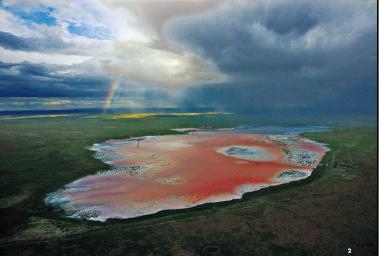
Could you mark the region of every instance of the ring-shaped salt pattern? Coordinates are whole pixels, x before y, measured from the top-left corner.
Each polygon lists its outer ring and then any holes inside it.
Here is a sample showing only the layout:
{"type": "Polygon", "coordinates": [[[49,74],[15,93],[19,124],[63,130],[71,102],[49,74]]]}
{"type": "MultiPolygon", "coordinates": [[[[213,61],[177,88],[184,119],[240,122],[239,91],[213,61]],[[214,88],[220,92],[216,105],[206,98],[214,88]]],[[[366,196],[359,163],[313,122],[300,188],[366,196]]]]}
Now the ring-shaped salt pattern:
{"type": "Polygon", "coordinates": [[[268,151],[260,147],[254,146],[250,146],[235,145],[231,146],[225,147],[218,149],[218,152],[223,154],[227,156],[233,157],[241,159],[257,161],[266,161],[273,160],[274,158],[268,151]]]}

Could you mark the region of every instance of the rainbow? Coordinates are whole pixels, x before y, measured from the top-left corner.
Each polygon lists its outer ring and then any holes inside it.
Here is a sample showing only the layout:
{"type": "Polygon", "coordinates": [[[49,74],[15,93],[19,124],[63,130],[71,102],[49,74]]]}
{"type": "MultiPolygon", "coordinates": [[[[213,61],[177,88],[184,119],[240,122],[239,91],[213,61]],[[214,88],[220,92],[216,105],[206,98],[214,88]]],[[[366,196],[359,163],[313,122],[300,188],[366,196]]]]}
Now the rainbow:
{"type": "Polygon", "coordinates": [[[119,80],[115,80],[111,82],[110,88],[105,99],[103,103],[103,112],[105,113],[106,111],[109,107],[112,102],[113,96],[114,98],[114,93],[116,92],[119,87],[120,82],[119,80]]]}

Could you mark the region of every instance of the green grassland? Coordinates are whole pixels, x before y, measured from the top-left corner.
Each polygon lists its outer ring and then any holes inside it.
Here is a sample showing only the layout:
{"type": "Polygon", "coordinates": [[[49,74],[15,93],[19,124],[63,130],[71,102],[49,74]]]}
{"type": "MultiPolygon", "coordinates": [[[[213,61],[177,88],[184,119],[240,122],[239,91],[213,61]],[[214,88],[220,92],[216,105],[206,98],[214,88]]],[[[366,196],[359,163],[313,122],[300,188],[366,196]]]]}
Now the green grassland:
{"type": "Polygon", "coordinates": [[[308,133],[303,136],[327,143],[331,149],[311,177],[305,180],[268,188],[245,195],[241,200],[212,204],[208,204],[185,210],[165,211],[154,215],[128,220],[111,220],[104,223],[63,218],[62,213],[43,204],[44,195],[57,189],[74,180],[108,167],[103,163],[93,158],[92,153],[86,148],[94,143],[113,138],[123,138],[131,136],[169,134],[171,128],[210,126],[215,127],[231,127],[239,124],[256,123],[258,121],[232,115],[214,116],[157,117],[142,119],[110,119],[102,117],[75,116],[51,118],[4,120],[0,121],[0,255],[346,255],[350,247],[353,255],[377,255],[377,128],[348,126],[334,127],[332,131],[320,133],[308,133]]]}

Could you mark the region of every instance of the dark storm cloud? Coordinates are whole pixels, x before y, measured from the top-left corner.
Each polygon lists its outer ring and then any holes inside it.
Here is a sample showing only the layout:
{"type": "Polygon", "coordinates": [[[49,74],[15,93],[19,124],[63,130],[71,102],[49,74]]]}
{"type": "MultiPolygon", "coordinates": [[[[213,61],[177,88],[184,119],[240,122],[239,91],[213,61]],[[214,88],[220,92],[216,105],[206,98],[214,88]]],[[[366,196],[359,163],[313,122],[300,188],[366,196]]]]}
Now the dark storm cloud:
{"type": "MultiPolygon", "coordinates": [[[[205,86],[188,89],[188,95],[192,95],[194,99],[202,99],[203,104],[212,104],[228,108],[240,105],[241,108],[304,107],[328,106],[338,108],[345,104],[357,109],[366,109],[375,105],[376,79],[376,43],[375,2],[365,1],[273,1],[264,1],[237,5],[226,5],[204,17],[184,18],[171,23],[167,29],[172,37],[204,57],[209,59],[223,72],[229,76],[230,82],[213,87],[205,86]]],[[[191,98],[185,98],[185,104],[191,104],[191,98]]]]}
{"type": "Polygon", "coordinates": [[[34,96],[43,97],[88,97],[86,96],[102,97],[106,94],[110,80],[103,77],[96,77],[89,75],[62,74],[58,72],[65,68],[59,65],[35,64],[25,62],[17,64],[12,64],[0,62],[0,95],[3,97],[30,97],[34,96]]]}
{"type": "Polygon", "coordinates": [[[311,9],[304,3],[299,3],[295,5],[291,3],[287,5],[281,5],[275,6],[270,10],[266,13],[266,17],[263,18],[261,22],[263,22],[266,26],[268,28],[272,30],[276,33],[284,35],[290,33],[299,34],[303,34],[313,27],[318,24],[318,18],[313,14],[311,9]]]}
{"type": "MultiPolygon", "coordinates": [[[[353,60],[353,56],[364,54],[368,57],[375,56],[375,39],[376,32],[374,20],[371,27],[360,29],[350,13],[344,9],[340,11],[338,9],[343,6],[328,4],[317,2],[279,1],[281,2],[268,4],[263,2],[257,5],[236,7],[218,11],[204,18],[184,19],[175,24],[172,34],[175,39],[214,61],[221,70],[230,74],[237,73],[248,73],[253,76],[262,73],[272,73],[294,71],[299,71],[305,67],[316,67],[320,68],[332,62],[338,63],[341,58],[353,60]],[[351,29],[347,30],[341,26],[351,24],[351,29]]],[[[366,15],[364,12],[358,15],[366,15]]],[[[371,15],[373,19],[376,15],[371,15]]]]}

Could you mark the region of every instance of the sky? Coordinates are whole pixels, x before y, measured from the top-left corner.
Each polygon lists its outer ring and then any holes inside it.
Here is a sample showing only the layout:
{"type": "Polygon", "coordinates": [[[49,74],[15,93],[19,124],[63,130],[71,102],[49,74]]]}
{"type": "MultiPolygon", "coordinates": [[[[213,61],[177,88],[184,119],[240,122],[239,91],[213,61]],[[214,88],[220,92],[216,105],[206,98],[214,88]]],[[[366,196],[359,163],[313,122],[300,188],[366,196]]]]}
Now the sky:
{"type": "Polygon", "coordinates": [[[181,1],[157,0],[75,0],[69,1],[41,0],[37,1],[17,0],[0,0],[0,110],[99,107],[145,108],[160,107],[212,108],[225,111],[290,110],[308,109],[313,111],[352,112],[372,113],[376,112],[377,78],[377,2],[373,0],[224,0],[185,0],[181,1]]]}

